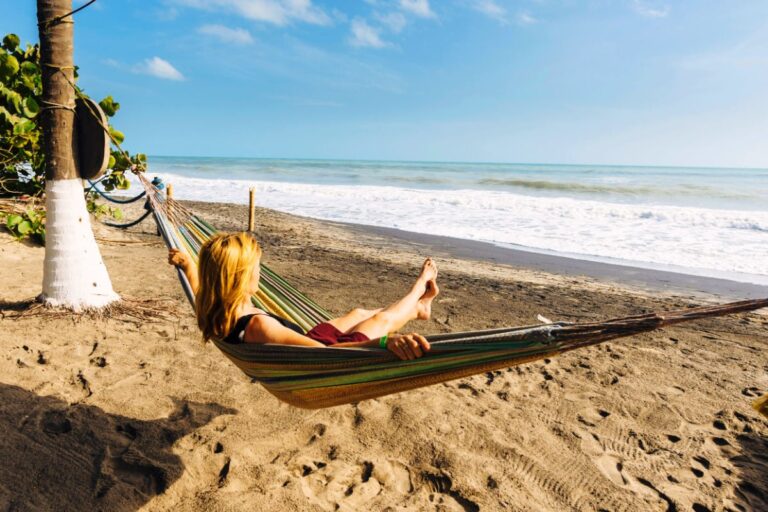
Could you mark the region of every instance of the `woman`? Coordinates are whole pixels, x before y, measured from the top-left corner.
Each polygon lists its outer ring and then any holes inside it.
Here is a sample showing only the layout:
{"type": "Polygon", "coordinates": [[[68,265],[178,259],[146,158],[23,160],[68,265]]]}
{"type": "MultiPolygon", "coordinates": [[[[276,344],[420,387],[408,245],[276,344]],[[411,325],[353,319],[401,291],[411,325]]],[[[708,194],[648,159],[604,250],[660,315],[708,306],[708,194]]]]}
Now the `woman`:
{"type": "Polygon", "coordinates": [[[196,296],[195,307],[198,324],[206,341],[215,338],[234,343],[266,343],[307,346],[368,347],[386,348],[402,359],[412,360],[421,356],[431,348],[425,338],[417,333],[389,335],[414,319],[430,319],[432,300],[440,293],[436,283],[437,267],[430,258],[424,262],[421,273],[412,288],[403,298],[387,307],[375,310],[355,309],[341,317],[318,324],[305,334],[299,326],[288,320],[254,307],[250,298],[259,288],[261,249],[254,237],[247,233],[216,234],[202,246],[199,255],[199,270],[186,254],[174,249],[169,250],[169,263],[183,270],[196,296]]]}

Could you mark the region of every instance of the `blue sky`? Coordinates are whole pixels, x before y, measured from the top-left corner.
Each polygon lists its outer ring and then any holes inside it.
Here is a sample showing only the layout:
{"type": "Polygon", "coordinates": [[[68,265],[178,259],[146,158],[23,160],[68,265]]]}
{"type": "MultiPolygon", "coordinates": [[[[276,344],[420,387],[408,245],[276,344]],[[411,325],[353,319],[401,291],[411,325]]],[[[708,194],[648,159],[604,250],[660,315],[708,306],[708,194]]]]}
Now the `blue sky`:
{"type": "MultiPolygon", "coordinates": [[[[126,134],[127,149],[159,155],[466,161],[768,167],[768,1],[759,0],[393,0],[100,0],[76,16],[75,40],[81,87],[97,99],[111,93],[123,106],[113,123],[126,134]]],[[[0,0],[0,32],[17,32],[24,41],[37,41],[34,1],[0,0]]]]}

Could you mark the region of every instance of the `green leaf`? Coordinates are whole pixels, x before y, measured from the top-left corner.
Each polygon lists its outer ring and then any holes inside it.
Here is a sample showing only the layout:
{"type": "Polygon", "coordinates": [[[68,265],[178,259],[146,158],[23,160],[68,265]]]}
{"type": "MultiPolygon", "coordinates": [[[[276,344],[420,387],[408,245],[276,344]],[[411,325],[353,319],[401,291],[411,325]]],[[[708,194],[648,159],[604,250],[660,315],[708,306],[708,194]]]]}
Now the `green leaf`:
{"type": "Polygon", "coordinates": [[[110,117],[114,116],[117,111],[121,108],[119,103],[115,102],[112,96],[108,96],[99,102],[99,105],[107,116],[110,117]]]}
{"type": "Polygon", "coordinates": [[[40,49],[39,44],[27,44],[26,48],[24,52],[24,58],[27,60],[32,60],[39,63],[40,59],[40,49]]]}
{"type": "Polygon", "coordinates": [[[31,209],[26,211],[26,215],[29,220],[34,224],[39,224],[42,219],[42,217],[41,213],[31,209]]]}
{"type": "Polygon", "coordinates": [[[114,156],[112,155],[110,155],[108,164],[107,168],[112,169],[115,167],[116,161],[114,156]]]}
{"type": "Polygon", "coordinates": [[[115,129],[110,127],[110,133],[112,137],[118,144],[122,144],[125,138],[123,133],[118,130],[115,129]]]}
{"type": "Polygon", "coordinates": [[[5,121],[14,125],[18,122],[21,118],[15,115],[10,112],[4,107],[0,106],[0,120],[6,119],[5,121]]]}
{"type": "Polygon", "coordinates": [[[21,121],[14,125],[13,131],[14,135],[23,135],[27,134],[31,132],[35,129],[36,125],[33,121],[26,119],[22,119],[21,121]]]}
{"type": "Polygon", "coordinates": [[[20,70],[22,74],[27,77],[32,77],[39,73],[40,71],[39,67],[35,63],[31,61],[24,61],[20,66],[20,70]]]}
{"type": "Polygon", "coordinates": [[[125,156],[122,152],[114,151],[110,154],[117,160],[115,166],[113,169],[121,172],[130,167],[131,163],[129,159],[125,157],[125,156]]]}
{"type": "Polygon", "coordinates": [[[24,236],[30,233],[33,229],[31,222],[27,220],[23,220],[16,226],[16,230],[20,235],[24,236]]]}
{"type": "Polygon", "coordinates": [[[25,92],[29,94],[36,94],[39,88],[39,84],[35,80],[36,77],[40,82],[40,76],[33,77],[27,76],[22,75],[21,80],[21,92],[25,92]]]}
{"type": "Polygon", "coordinates": [[[124,216],[122,210],[118,208],[115,208],[112,213],[114,219],[119,220],[123,220],[124,216]]]}
{"type": "MultiPolygon", "coordinates": [[[[14,111],[18,114],[22,114],[22,102],[23,98],[20,94],[13,90],[0,83],[0,99],[4,100],[4,103],[8,106],[12,107],[14,111]]],[[[2,57],[1,53],[0,57],[2,57]]]]}
{"type": "Polygon", "coordinates": [[[8,51],[11,52],[15,51],[18,47],[20,43],[19,37],[16,34],[10,33],[3,38],[2,46],[8,51]]]}
{"type": "Polygon", "coordinates": [[[11,214],[6,216],[6,226],[10,229],[21,223],[23,219],[21,215],[13,214],[11,214]]]}
{"type": "Polygon", "coordinates": [[[23,114],[28,118],[32,118],[36,117],[40,110],[39,106],[33,97],[30,96],[25,98],[22,107],[23,114]]]}
{"type": "Polygon", "coordinates": [[[0,80],[4,81],[14,76],[19,70],[19,65],[18,61],[14,56],[4,53],[0,55],[0,80]]]}

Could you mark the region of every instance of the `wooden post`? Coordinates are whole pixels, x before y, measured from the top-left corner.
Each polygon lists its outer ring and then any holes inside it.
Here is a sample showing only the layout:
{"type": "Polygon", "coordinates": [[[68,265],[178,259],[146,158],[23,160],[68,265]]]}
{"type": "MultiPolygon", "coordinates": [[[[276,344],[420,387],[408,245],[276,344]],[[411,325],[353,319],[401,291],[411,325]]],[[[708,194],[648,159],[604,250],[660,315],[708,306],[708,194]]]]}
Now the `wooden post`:
{"type": "Polygon", "coordinates": [[[255,188],[251,187],[249,190],[249,212],[248,231],[252,233],[255,229],[255,188]]]}
{"type": "Polygon", "coordinates": [[[166,188],[167,197],[168,199],[172,199],[173,197],[173,185],[169,183],[166,188]]]}

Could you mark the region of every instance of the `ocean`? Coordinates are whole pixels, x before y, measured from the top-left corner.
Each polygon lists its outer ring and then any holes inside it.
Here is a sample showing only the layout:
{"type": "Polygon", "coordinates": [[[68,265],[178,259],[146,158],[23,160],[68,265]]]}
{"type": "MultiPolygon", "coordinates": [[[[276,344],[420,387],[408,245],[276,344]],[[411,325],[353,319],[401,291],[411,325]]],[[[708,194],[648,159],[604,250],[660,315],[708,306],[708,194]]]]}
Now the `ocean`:
{"type": "Polygon", "coordinates": [[[715,277],[768,285],[768,169],[744,169],[482,163],[453,163],[177,157],[158,156],[149,158],[150,172],[173,184],[175,198],[248,204],[248,188],[255,187],[258,206],[318,219],[395,228],[407,231],[482,241],[513,248],[577,258],[715,277]]]}

